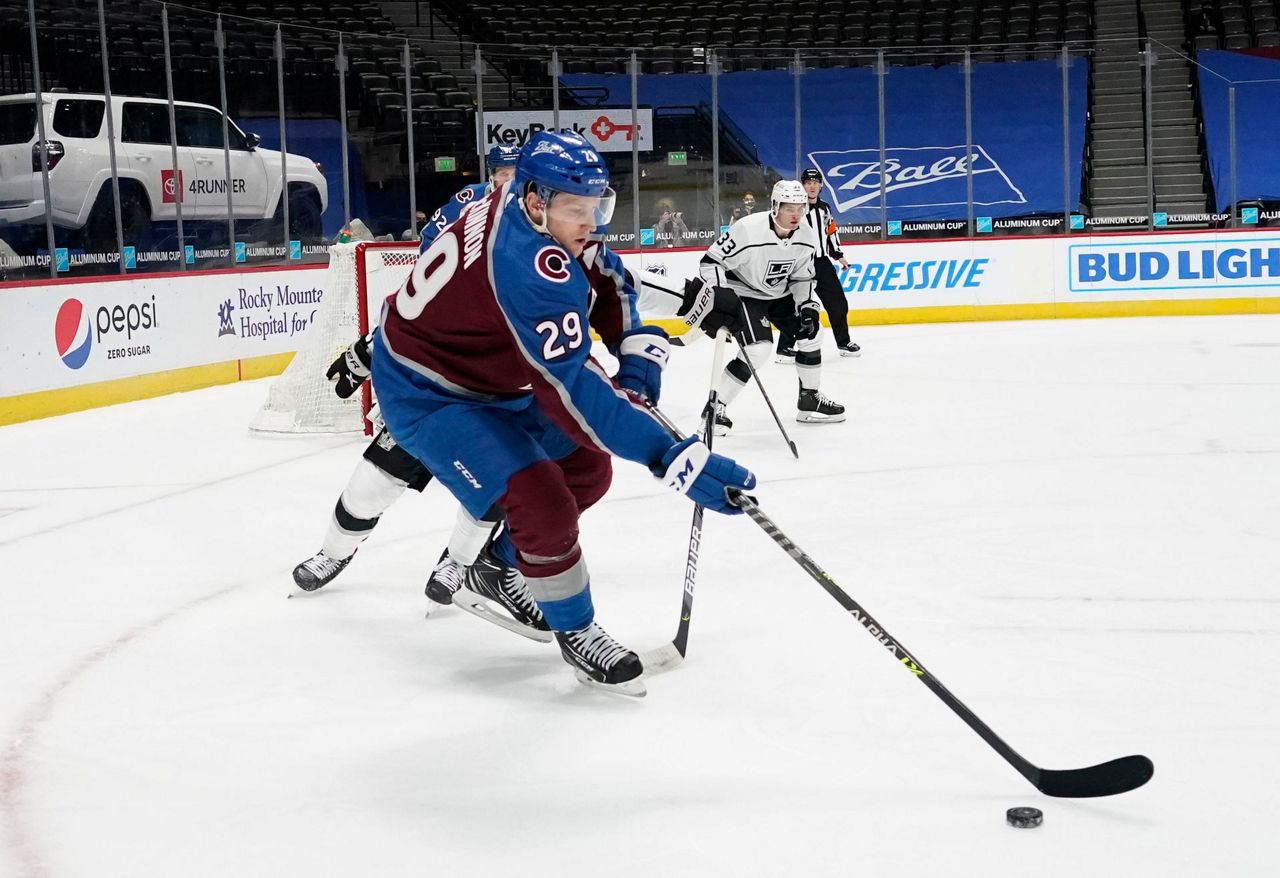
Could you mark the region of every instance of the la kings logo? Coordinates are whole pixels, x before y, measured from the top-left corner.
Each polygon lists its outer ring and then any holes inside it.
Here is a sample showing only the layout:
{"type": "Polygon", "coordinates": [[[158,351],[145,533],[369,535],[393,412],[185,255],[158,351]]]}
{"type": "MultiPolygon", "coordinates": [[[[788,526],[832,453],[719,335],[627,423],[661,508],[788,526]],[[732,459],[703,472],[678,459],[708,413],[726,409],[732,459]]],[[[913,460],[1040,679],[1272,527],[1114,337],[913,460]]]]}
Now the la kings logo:
{"type": "Polygon", "coordinates": [[[775,288],[784,283],[791,273],[796,260],[771,260],[767,266],[763,278],[763,282],[766,287],[775,288]]]}

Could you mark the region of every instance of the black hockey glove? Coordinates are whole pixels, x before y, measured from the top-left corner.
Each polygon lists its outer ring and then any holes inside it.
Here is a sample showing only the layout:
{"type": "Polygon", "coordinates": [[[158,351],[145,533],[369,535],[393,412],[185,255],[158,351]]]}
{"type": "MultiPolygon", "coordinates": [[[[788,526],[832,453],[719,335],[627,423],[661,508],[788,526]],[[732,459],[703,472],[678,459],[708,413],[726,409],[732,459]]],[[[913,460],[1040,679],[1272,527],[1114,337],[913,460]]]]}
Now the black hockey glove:
{"type": "Polygon", "coordinates": [[[371,352],[367,335],[357,340],[330,365],[326,373],[326,378],[335,383],[335,392],[340,399],[350,398],[370,375],[371,352]]]}
{"type": "Polygon", "coordinates": [[[818,302],[810,300],[800,304],[797,309],[798,325],[794,336],[798,340],[810,340],[816,338],[820,328],[820,317],[821,307],[818,302]]]}
{"type": "Polygon", "coordinates": [[[695,277],[686,281],[683,296],[683,302],[677,313],[687,325],[700,329],[707,334],[713,336],[721,329],[726,329],[733,335],[746,329],[745,316],[738,297],[733,291],[725,287],[710,285],[700,278],[695,277]]]}

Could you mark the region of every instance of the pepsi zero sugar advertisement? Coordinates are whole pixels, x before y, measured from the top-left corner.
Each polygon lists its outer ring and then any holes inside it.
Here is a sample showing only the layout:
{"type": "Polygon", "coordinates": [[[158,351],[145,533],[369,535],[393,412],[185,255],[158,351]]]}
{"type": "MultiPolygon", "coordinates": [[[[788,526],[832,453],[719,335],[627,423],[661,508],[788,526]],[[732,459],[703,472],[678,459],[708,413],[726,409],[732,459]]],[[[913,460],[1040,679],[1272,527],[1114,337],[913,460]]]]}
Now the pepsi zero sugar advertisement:
{"type": "MultiPolygon", "coordinates": [[[[884,79],[886,144],[884,167],[880,166],[877,76],[871,68],[809,70],[801,79],[802,160],[823,170],[824,194],[840,224],[879,222],[882,177],[889,219],[908,221],[963,219],[967,217],[966,177],[972,169],[975,212],[993,218],[1062,213],[1079,205],[1087,104],[1088,61],[1073,57],[1068,68],[1068,141],[1066,156],[1070,192],[1063,196],[1063,153],[1062,71],[1057,60],[972,65],[972,149],[966,149],[963,69],[959,65],[890,67],[884,79]]],[[[718,78],[722,124],[737,129],[754,144],[761,163],[784,178],[795,174],[794,77],[786,71],[725,73],[718,78]]],[[[709,117],[711,77],[704,74],[640,75],[637,100],[660,117],[662,108],[700,106],[709,117]]],[[[568,74],[561,77],[569,88],[604,88],[607,103],[630,105],[630,76],[618,74],[568,74]]]]}

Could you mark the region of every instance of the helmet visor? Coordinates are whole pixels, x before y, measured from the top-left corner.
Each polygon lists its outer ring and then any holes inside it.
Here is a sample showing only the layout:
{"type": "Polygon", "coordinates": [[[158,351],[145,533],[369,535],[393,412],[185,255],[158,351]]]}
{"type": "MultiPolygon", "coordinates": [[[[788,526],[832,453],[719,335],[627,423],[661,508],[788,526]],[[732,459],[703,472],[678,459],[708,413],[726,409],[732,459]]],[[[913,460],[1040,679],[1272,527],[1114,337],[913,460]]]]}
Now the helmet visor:
{"type": "Polygon", "coordinates": [[[612,218],[616,201],[616,194],[612,188],[607,188],[601,196],[581,196],[562,192],[554,193],[547,204],[548,218],[560,223],[566,223],[596,227],[608,225],[612,218]]]}

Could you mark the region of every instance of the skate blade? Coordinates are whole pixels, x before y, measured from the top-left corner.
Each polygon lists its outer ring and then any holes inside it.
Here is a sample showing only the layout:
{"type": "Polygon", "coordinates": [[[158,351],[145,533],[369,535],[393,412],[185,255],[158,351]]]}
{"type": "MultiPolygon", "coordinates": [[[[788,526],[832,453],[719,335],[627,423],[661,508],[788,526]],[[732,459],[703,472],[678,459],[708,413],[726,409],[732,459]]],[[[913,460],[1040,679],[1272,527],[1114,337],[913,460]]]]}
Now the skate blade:
{"type": "Polygon", "coordinates": [[[487,599],[472,592],[465,587],[453,595],[453,606],[512,632],[541,643],[550,643],[554,638],[552,631],[543,631],[520,623],[502,612],[494,610],[487,599]]]}
{"type": "Polygon", "coordinates": [[[795,362],[794,357],[790,357],[784,356],[779,355],[774,358],[774,362],[780,364],[791,364],[795,362]]]}
{"type": "Polygon", "coordinates": [[[639,698],[647,695],[647,689],[640,677],[622,683],[608,684],[596,681],[583,671],[575,668],[574,673],[579,682],[591,687],[613,694],[639,698]]]}
{"type": "Polygon", "coordinates": [[[816,413],[802,412],[797,412],[796,421],[800,423],[812,423],[816,424],[839,423],[846,420],[846,415],[842,413],[838,415],[821,415],[816,413]]]}
{"type": "Polygon", "coordinates": [[[855,358],[861,356],[861,351],[849,352],[851,351],[840,350],[840,357],[846,357],[855,358]]]}
{"type": "Polygon", "coordinates": [[[429,587],[424,593],[430,602],[437,606],[450,606],[453,602],[453,594],[444,589],[434,590],[429,587]]]}

